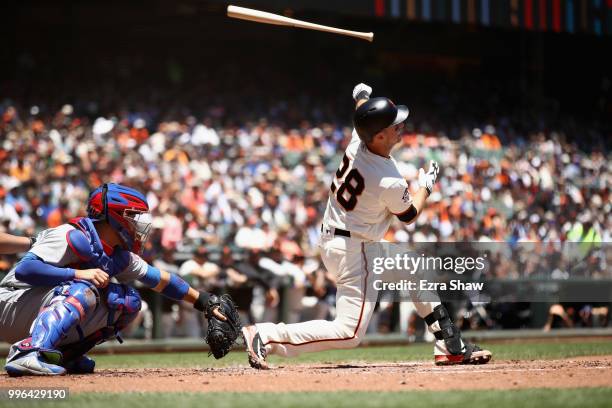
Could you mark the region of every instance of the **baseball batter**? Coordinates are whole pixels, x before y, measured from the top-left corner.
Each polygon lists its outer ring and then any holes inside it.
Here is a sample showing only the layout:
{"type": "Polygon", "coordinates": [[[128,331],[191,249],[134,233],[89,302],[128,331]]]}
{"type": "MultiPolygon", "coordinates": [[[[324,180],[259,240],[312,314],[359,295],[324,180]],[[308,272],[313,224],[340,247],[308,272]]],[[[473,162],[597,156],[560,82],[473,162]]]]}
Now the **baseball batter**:
{"type": "Polygon", "coordinates": [[[191,303],[197,310],[205,312],[210,321],[216,319],[227,321],[226,317],[236,312],[232,304],[207,293],[196,291],[177,275],[156,268],[148,264],[138,255],[151,229],[151,220],[145,196],[135,190],[118,184],[105,184],[94,191],[89,197],[87,217],[80,217],[58,227],[45,230],[38,235],[33,246],[0,283],[0,340],[13,342],[4,368],[10,376],[33,375],[61,375],[67,373],[92,373],[96,363],[84,354],[94,346],[114,337],[120,340],[119,331],[127,326],[137,315],[141,306],[140,294],[128,284],[136,280],[170,298],[191,303]]]}
{"type": "MultiPolygon", "coordinates": [[[[353,91],[356,107],[352,137],[330,187],[330,193],[323,221],[320,243],[321,257],[327,269],[337,278],[336,319],[332,321],[317,320],[294,324],[263,323],[245,327],[243,331],[250,365],[258,369],[268,369],[266,358],[269,354],[291,357],[306,352],[356,347],[364,337],[375,303],[366,300],[366,289],[371,286],[372,273],[367,268],[368,257],[380,255],[367,252],[378,246],[365,246],[366,242],[380,242],[394,218],[408,224],[415,221],[423,209],[436,181],[439,170],[438,164],[432,161],[427,172],[420,168],[418,179],[419,190],[411,196],[406,180],[401,176],[395,161],[390,155],[392,148],[400,141],[402,129],[409,112],[407,106],[397,106],[387,98],[370,98],[372,88],[364,84],[358,84],[353,91]]],[[[439,302],[415,302],[416,309],[436,338],[434,349],[434,360],[437,365],[487,363],[491,358],[490,352],[463,341],[459,331],[453,323],[445,307],[439,302]]]]}

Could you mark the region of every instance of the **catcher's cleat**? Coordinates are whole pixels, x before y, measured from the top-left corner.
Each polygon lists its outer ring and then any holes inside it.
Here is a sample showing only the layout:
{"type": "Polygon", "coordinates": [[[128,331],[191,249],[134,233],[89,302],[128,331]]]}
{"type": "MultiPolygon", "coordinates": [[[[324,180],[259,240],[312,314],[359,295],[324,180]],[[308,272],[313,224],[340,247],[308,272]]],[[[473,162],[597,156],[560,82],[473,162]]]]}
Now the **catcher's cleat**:
{"type": "Polygon", "coordinates": [[[95,364],[94,360],[85,355],[80,356],[67,362],[64,365],[68,373],[73,374],[89,374],[94,372],[95,364]]]}
{"type": "Polygon", "coordinates": [[[463,353],[455,355],[450,354],[440,355],[434,355],[435,364],[439,366],[466,364],[486,364],[492,359],[492,353],[487,350],[483,350],[476,345],[469,343],[464,343],[465,347],[463,353]]]}
{"type": "Polygon", "coordinates": [[[264,370],[269,369],[269,365],[266,361],[267,353],[262,340],[255,326],[252,325],[242,328],[242,333],[245,343],[248,356],[248,360],[251,367],[264,370]]]}
{"type": "Polygon", "coordinates": [[[38,351],[31,351],[7,362],[4,368],[10,377],[14,377],[31,375],[42,376],[47,376],[62,375],[66,374],[66,370],[64,367],[46,362],[44,358],[40,355],[38,351]]]}

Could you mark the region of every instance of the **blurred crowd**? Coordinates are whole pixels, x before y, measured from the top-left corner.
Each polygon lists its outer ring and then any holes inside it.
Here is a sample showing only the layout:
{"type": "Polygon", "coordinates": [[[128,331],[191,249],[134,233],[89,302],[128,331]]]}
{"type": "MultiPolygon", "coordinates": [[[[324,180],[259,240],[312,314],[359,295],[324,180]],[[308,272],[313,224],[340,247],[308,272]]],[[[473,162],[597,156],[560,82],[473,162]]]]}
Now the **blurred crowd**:
{"type": "MultiPolygon", "coordinates": [[[[0,105],[0,230],[32,236],[36,231],[60,225],[75,216],[84,215],[88,192],[103,182],[124,183],[145,192],[152,211],[154,231],[143,253],[147,260],[182,275],[196,287],[233,292],[245,320],[276,319],[281,308],[290,321],[333,316],[333,279],[319,262],[316,244],[331,180],[352,132],[349,121],[326,121],[294,116],[281,102],[274,105],[258,119],[246,119],[240,123],[219,119],[229,115],[222,106],[213,106],[201,117],[177,113],[170,119],[128,109],[94,117],[67,103],[54,110],[33,106],[23,108],[6,101],[0,105]]],[[[402,143],[393,153],[413,191],[417,189],[417,171],[433,158],[441,164],[440,178],[424,212],[414,225],[393,224],[384,239],[394,242],[436,242],[465,241],[551,244],[568,240],[584,244],[584,257],[593,256],[595,250],[611,240],[612,222],[612,165],[606,149],[580,150],[575,142],[581,135],[537,130],[517,134],[509,120],[436,130],[431,124],[408,122],[402,143]]],[[[199,325],[177,324],[198,318],[178,305],[164,304],[167,336],[199,325]]],[[[500,263],[491,271],[501,278],[524,277],[537,272],[538,256],[523,260],[520,269],[500,263]]],[[[596,271],[606,276],[610,261],[600,255],[596,271]]],[[[10,268],[15,259],[2,258],[0,272],[10,268]]]]}

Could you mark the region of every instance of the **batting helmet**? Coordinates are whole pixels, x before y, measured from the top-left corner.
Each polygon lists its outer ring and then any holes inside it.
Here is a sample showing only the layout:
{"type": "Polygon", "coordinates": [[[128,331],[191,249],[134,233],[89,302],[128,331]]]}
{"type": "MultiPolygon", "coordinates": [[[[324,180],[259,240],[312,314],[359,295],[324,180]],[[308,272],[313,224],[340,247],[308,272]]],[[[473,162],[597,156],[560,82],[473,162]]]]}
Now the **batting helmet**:
{"type": "Polygon", "coordinates": [[[149,207],[145,196],[141,193],[131,188],[117,184],[109,183],[101,186],[94,190],[89,197],[87,211],[88,217],[95,220],[105,220],[116,231],[123,242],[126,249],[135,253],[140,253],[151,229],[151,217],[149,213],[149,207]]]}
{"type": "Polygon", "coordinates": [[[353,119],[355,128],[362,141],[366,142],[370,142],[376,134],[388,127],[396,125],[406,120],[409,114],[408,108],[403,105],[396,106],[390,99],[383,97],[378,97],[370,99],[357,108],[353,119]]]}

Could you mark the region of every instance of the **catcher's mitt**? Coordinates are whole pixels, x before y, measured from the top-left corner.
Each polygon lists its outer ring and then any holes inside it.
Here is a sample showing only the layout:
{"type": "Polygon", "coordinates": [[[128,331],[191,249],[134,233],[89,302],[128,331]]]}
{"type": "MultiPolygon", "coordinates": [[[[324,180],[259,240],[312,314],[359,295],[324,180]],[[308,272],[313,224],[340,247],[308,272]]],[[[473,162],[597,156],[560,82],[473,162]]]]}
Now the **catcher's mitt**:
{"type": "Polygon", "coordinates": [[[229,351],[241,332],[242,327],[238,313],[232,299],[229,295],[223,295],[219,297],[215,295],[211,295],[206,306],[205,315],[208,320],[208,328],[205,340],[210,347],[209,355],[213,355],[217,359],[224,357],[229,351]],[[226,320],[221,320],[215,311],[216,307],[222,315],[226,317],[226,320]]]}

